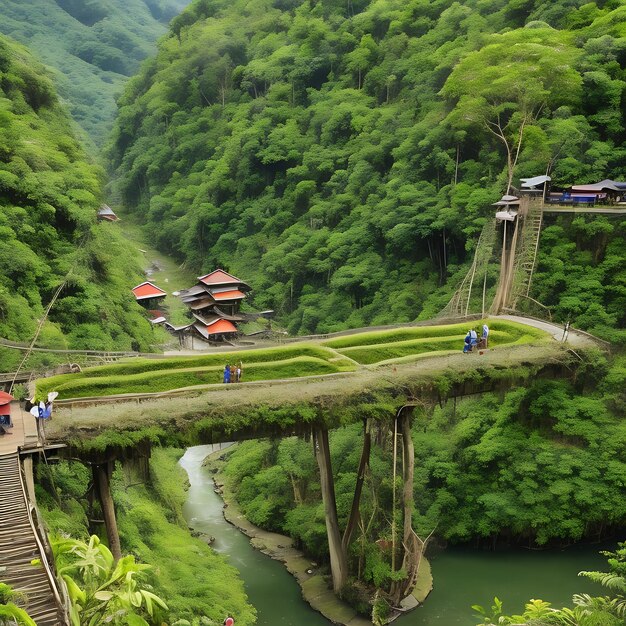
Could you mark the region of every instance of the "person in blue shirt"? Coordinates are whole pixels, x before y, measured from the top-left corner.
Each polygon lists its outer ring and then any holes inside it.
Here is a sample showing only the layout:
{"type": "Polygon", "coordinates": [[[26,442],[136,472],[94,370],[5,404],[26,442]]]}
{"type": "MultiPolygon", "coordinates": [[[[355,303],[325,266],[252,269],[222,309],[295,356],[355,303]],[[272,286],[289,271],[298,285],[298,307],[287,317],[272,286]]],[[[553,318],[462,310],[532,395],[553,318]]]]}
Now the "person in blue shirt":
{"type": "Polygon", "coordinates": [[[229,383],[231,382],[231,378],[230,365],[228,364],[227,363],[224,369],[223,380],[224,383],[229,383]]]}
{"type": "Polygon", "coordinates": [[[464,343],[463,352],[466,353],[471,352],[472,348],[471,335],[471,331],[468,331],[467,335],[465,336],[464,343]]]}
{"type": "Polygon", "coordinates": [[[471,329],[470,333],[471,335],[471,344],[472,348],[478,345],[478,338],[477,333],[475,329],[471,329]]]}

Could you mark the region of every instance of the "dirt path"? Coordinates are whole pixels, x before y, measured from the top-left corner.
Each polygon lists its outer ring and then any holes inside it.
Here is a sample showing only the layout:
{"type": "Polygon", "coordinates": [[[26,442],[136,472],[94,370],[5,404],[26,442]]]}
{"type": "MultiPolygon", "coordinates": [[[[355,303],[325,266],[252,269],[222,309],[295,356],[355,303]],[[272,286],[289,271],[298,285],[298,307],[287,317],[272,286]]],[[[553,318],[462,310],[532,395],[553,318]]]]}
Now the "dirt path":
{"type": "Polygon", "coordinates": [[[572,329],[567,332],[567,336],[565,336],[564,326],[551,323],[536,319],[513,315],[499,315],[492,318],[516,322],[542,330],[550,334],[556,341],[565,343],[575,347],[589,347],[594,345],[598,345],[603,342],[582,331],[572,329]]]}

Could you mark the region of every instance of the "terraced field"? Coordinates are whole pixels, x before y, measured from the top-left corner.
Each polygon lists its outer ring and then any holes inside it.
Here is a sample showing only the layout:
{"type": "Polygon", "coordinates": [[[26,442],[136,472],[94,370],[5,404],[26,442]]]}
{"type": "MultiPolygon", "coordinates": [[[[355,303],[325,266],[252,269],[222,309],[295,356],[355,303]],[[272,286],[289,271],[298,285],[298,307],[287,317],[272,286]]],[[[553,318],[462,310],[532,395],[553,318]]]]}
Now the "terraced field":
{"type": "MultiPolygon", "coordinates": [[[[470,328],[475,328],[480,336],[483,320],[470,325],[464,324],[403,328],[386,331],[368,332],[338,338],[323,342],[324,346],[335,349],[339,353],[363,365],[379,365],[397,362],[404,362],[444,352],[455,352],[462,349],[464,338],[470,328]]],[[[548,336],[543,331],[521,324],[496,320],[488,321],[490,328],[489,343],[490,349],[499,346],[526,343],[539,340],[548,336]]]]}
{"type": "MultiPolygon", "coordinates": [[[[466,324],[414,327],[353,334],[318,342],[302,342],[287,346],[185,357],[146,359],[133,358],[113,364],[86,369],[82,373],[57,376],[37,381],[37,397],[43,397],[50,391],[59,391],[59,399],[160,392],[191,387],[199,387],[222,382],[223,365],[243,363],[243,382],[283,379],[348,372],[364,367],[376,367],[461,351],[464,337],[470,327],[466,324]]],[[[490,348],[541,341],[549,337],[547,333],[525,325],[501,320],[491,320],[490,348]]],[[[477,329],[483,325],[481,321],[473,324],[477,329]]]]}

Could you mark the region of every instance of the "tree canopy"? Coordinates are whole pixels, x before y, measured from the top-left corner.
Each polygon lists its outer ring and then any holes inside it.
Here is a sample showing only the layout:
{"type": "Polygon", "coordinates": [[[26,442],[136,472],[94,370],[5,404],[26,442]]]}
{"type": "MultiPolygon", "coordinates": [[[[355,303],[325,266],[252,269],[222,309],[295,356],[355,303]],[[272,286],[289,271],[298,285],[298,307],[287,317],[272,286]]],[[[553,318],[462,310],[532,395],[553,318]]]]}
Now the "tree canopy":
{"type": "MultiPolygon", "coordinates": [[[[21,341],[31,341],[38,322],[58,287],[64,285],[41,336],[43,343],[55,348],[128,349],[141,346],[148,350],[151,339],[149,325],[128,291],[139,274],[136,260],[124,247],[118,235],[104,225],[96,225],[96,212],[102,201],[103,172],[88,159],[72,131],[70,120],[60,104],[51,80],[45,71],[22,46],[0,36],[0,337],[21,341]]],[[[18,355],[2,353],[4,366],[9,369],[18,355]]]]}
{"type": "MultiPolygon", "coordinates": [[[[622,30],[624,8],[609,3],[545,2],[384,0],[345,3],[198,0],[173,21],[156,54],[129,83],[119,102],[119,115],[108,152],[122,199],[144,222],[161,247],[201,272],[221,266],[248,279],[255,287],[255,305],[276,310],[292,332],[330,331],[350,326],[407,321],[432,315],[444,305],[466,268],[476,236],[511,179],[550,172],[556,185],[589,182],[607,177],[624,178],[624,127],[621,112],[626,44],[622,30]]],[[[553,258],[549,249],[535,282],[538,297],[546,290],[544,271],[553,258]]],[[[611,319],[612,297],[597,303],[601,318],[611,319]]],[[[566,275],[556,298],[575,283],[566,275]]],[[[570,223],[562,225],[564,238],[571,238],[570,223]]],[[[622,227],[617,219],[611,223],[615,236],[622,227]]],[[[620,276],[625,270],[623,255],[618,263],[620,276]]]]}

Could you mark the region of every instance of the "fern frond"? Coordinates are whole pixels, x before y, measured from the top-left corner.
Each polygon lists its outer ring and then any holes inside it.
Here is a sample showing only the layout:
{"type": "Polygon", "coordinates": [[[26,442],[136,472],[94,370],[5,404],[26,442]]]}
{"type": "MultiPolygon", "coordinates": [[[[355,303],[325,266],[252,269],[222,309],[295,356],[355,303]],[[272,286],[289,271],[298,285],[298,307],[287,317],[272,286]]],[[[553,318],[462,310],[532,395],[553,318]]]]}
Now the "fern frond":
{"type": "Polygon", "coordinates": [[[609,573],[593,571],[581,571],[578,576],[583,576],[588,578],[594,582],[598,583],[610,590],[618,592],[626,592],[626,579],[623,577],[613,573],[609,573]]]}

